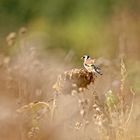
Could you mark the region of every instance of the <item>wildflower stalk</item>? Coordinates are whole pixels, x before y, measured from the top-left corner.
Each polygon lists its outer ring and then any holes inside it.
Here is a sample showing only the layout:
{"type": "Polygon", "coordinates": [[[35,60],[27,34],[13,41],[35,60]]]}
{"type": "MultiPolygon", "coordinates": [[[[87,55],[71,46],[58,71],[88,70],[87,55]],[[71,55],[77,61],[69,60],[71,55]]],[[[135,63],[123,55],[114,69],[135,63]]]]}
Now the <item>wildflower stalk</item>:
{"type": "Polygon", "coordinates": [[[126,69],[125,64],[123,58],[121,58],[121,81],[120,90],[120,94],[119,98],[120,96],[121,110],[122,116],[124,116],[124,108],[125,110],[124,103],[124,89],[125,81],[127,74],[126,73],[126,69]]]}
{"type": "Polygon", "coordinates": [[[130,90],[133,96],[132,97],[132,101],[131,106],[127,119],[125,123],[125,127],[127,128],[127,125],[130,119],[133,109],[134,103],[134,99],[135,93],[132,88],[130,90]]]}
{"type": "Polygon", "coordinates": [[[55,111],[56,105],[56,97],[54,97],[52,106],[51,111],[51,121],[53,121],[55,111]]]}

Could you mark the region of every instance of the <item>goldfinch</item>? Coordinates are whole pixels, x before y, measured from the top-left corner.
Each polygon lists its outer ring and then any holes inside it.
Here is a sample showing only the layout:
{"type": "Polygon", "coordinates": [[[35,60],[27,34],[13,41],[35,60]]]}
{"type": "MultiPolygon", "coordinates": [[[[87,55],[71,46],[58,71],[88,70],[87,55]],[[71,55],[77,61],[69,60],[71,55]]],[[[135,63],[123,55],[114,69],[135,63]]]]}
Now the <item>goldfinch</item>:
{"type": "Polygon", "coordinates": [[[88,55],[84,55],[84,56],[80,58],[83,59],[84,63],[83,61],[83,65],[88,72],[92,72],[96,74],[96,73],[102,75],[101,70],[100,68],[96,66],[95,61],[95,59],[91,59],[88,55]]]}

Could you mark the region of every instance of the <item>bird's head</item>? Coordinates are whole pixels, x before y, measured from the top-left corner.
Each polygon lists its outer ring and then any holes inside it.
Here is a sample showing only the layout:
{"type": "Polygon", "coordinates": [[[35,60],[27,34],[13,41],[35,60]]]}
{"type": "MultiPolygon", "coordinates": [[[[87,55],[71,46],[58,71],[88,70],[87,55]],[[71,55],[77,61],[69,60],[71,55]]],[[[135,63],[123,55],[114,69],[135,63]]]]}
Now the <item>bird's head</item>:
{"type": "Polygon", "coordinates": [[[80,58],[85,61],[90,58],[88,55],[84,55],[80,58]]]}

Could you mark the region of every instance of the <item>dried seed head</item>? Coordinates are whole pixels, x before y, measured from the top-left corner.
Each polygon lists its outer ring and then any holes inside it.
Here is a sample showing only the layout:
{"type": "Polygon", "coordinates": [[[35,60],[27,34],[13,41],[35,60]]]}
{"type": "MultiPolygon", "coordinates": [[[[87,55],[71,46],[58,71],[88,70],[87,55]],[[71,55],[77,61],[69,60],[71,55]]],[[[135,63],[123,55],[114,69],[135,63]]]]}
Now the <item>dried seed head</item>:
{"type": "Polygon", "coordinates": [[[4,64],[8,64],[10,61],[10,57],[5,57],[3,61],[4,64]]]}
{"type": "Polygon", "coordinates": [[[37,135],[40,129],[38,128],[40,127],[32,127],[28,133],[28,136],[29,138],[33,137],[37,135]]]}
{"type": "Polygon", "coordinates": [[[50,107],[48,103],[44,102],[32,102],[27,105],[22,106],[21,108],[17,109],[17,112],[20,113],[28,111],[32,111],[32,109],[35,113],[36,112],[40,110],[45,108],[46,110],[50,110],[50,107]]]}
{"type": "Polygon", "coordinates": [[[102,126],[102,121],[98,121],[97,125],[98,124],[100,126],[102,126]]]}
{"type": "Polygon", "coordinates": [[[72,90],[71,95],[73,96],[77,94],[77,91],[76,90],[72,90]]]}
{"type": "Polygon", "coordinates": [[[16,40],[17,35],[16,34],[15,32],[11,32],[6,38],[6,39],[8,46],[10,46],[14,45],[14,44],[16,40]]]}
{"type": "Polygon", "coordinates": [[[78,91],[78,92],[82,92],[89,84],[94,83],[95,79],[95,76],[91,73],[87,72],[85,69],[72,69],[72,70],[64,72],[64,73],[58,76],[57,81],[54,87],[56,91],[56,92],[61,93],[72,93],[70,92],[74,89],[78,91]],[[60,78],[61,76],[61,80],[60,78]]]}
{"type": "Polygon", "coordinates": [[[85,110],[83,109],[81,111],[80,109],[80,114],[83,118],[85,114],[85,110]]]}
{"type": "Polygon", "coordinates": [[[75,83],[71,85],[73,86],[72,87],[76,88],[77,86],[75,83]]]}
{"type": "Polygon", "coordinates": [[[76,122],[75,127],[75,129],[79,130],[83,125],[81,122],[76,122]]]}
{"type": "Polygon", "coordinates": [[[79,88],[78,90],[79,92],[83,92],[84,89],[83,88],[79,88]]]}
{"type": "Polygon", "coordinates": [[[97,108],[97,104],[94,104],[93,107],[95,110],[97,108]]]}
{"type": "Polygon", "coordinates": [[[97,112],[100,112],[100,108],[98,106],[96,109],[97,112]]]}
{"type": "Polygon", "coordinates": [[[19,35],[25,35],[27,32],[27,28],[25,27],[21,27],[19,31],[19,35]]]}

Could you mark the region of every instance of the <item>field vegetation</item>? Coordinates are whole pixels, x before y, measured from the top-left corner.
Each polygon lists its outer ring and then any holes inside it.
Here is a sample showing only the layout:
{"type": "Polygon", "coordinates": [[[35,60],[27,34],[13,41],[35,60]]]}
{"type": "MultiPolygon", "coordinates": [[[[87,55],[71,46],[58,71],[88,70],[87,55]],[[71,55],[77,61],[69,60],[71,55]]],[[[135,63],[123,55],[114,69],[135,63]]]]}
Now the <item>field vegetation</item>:
{"type": "Polygon", "coordinates": [[[25,0],[1,0],[0,4],[1,8],[0,21],[0,109],[0,140],[140,140],[140,73],[140,42],[139,38],[140,34],[140,10],[140,3],[136,0],[132,1],[130,0],[126,1],[100,0],[102,1],[94,0],[81,1],[69,0],[66,1],[62,0],[58,1],[54,0],[41,0],[37,2],[25,0]],[[81,56],[87,54],[97,59],[97,63],[104,75],[96,75],[85,70],[82,63],[81,56]]]}

